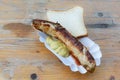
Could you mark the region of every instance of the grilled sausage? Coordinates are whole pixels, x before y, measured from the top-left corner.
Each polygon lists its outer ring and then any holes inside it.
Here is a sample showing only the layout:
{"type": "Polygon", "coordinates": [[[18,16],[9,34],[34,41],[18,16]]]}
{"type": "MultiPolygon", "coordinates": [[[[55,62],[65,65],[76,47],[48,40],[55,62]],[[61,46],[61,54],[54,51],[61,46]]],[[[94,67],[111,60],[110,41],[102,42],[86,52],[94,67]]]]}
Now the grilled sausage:
{"type": "Polygon", "coordinates": [[[85,46],[81,44],[82,43],[78,41],[77,38],[76,38],[73,36],[64,28],[58,23],[50,22],[51,21],[42,20],[34,19],[33,21],[33,25],[36,29],[41,31],[47,34],[48,35],[58,39],[64,43],[66,45],[70,52],[73,57],[74,55],[74,59],[75,58],[80,62],[80,66],[81,65],[85,68],[90,72],[93,72],[94,71],[96,66],[94,58],[93,58],[88,50],[85,46]]]}

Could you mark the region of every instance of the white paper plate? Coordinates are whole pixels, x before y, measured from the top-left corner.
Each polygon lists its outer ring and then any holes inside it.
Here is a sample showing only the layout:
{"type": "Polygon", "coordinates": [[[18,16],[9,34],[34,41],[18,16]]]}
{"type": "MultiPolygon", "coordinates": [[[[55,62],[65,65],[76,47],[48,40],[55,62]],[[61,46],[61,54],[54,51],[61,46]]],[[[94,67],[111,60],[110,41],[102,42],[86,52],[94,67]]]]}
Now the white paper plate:
{"type": "MultiPolygon", "coordinates": [[[[40,39],[39,37],[40,42],[44,43],[46,48],[48,48],[55,56],[56,54],[56,56],[65,66],[69,66],[71,70],[71,71],[75,72],[78,71],[82,74],[84,74],[88,71],[82,66],[77,66],[73,58],[70,56],[66,58],[65,58],[61,56],[51,49],[47,43],[46,44],[46,39],[47,35],[41,32],[39,32],[40,39]]],[[[91,54],[95,60],[96,64],[96,66],[99,66],[101,62],[102,54],[100,50],[100,48],[98,44],[97,44],[89,38],[87,37],[83,37],[85,38],[81,38],[79,41],[86,47],[87,47],[91,54]]]]}

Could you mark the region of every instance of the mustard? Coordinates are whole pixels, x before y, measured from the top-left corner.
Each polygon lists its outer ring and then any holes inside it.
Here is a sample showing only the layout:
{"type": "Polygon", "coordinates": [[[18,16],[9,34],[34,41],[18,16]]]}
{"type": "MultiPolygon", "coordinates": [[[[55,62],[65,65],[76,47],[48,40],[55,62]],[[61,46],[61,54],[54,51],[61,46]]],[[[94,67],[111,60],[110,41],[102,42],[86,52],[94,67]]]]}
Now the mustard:
{"type": "Polygon", "coordinates": [[[63,57],[68,57],[69,55],[69,51],[67,47],[66,48],[65,44],[60,41],[60,40],[52,38],[53,37],[47,37],[46,41],[47,43],[55,52],[63,57]]]}

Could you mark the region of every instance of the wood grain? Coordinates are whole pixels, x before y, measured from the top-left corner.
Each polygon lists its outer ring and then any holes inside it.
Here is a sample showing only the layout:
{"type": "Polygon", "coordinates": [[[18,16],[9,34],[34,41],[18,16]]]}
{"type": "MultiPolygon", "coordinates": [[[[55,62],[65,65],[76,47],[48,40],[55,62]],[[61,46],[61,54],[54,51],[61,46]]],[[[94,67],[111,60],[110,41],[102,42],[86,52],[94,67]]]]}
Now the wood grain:
{"type": "Polygon", "coordinates": [[[5,0],[0,0],[0,23],[3,24],[9,23],[12,22],[19,22],[24,20],[25,22],[25,19],[38,18],[44,19],[46,15],[45,15],[47,10],[57,10],[61,11],[69,9],[77,5],[78,6],[80,6],[84,8],[84,19],[86,24],[96,24],[100,23],[109,24],[120,24],[120,13],[119,9],[120,5],[120,0],[34,0],[36,1],[32,0],[11,0],[13,1],[9,0],[7,1],[5,0]],[[103,15],[104,16],[99,16],[99,13],[102,13],[103,15]],[[36,14],[36,16],[30,16],[34,14],[36,14]]]}
{"type": "Polygon", "coordinates": [[[120,63],[120,53],[120,29],[119,25],[116,25],[104,27],[98,27],[95,25],[86,25],[88,30],[89,36],[90,38],[100,45],[101,49],[103,54],[102,63],[99,67],[97,67],[95,72],[91,74],[92,73],[88,73],[83,75],[78,72],[74,72],[70,71],[70,69],[62,64],[50,51],[45,48],[44,44],[40,43],[38,39],[39,37],[36,30],[34,30],[31,26],[20,23],[11,23],[3,26],[0,26],[0,64],[1,74],[7,76],[8,79],[15,80],[31,80],[30,77],[30,76],[32,73],[36,73],[38,76],[39,80],[120,80],[120,69],[119,71],[120,63]]]}

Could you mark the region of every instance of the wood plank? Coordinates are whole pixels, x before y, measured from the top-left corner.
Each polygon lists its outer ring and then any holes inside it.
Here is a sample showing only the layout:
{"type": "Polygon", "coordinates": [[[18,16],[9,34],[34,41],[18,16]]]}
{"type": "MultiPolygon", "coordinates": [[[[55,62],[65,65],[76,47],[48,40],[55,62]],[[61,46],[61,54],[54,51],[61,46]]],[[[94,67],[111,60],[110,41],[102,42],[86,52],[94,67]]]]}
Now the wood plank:
{"type": "Polygon", "coordinates": [[[91,0],[93,1],[89,0],[68,0],[70,1],[66,0],[43,0],[45,1],[40,0],[32,1],[33,0],[29,0],[23,1],[25,0],[17,1],[9,1],[1,0],[0,3],[1,3],[0,6],[0,11],[1,9],[0,15],[1,13],[0,18],[1,18],[0,23],[3,24],[11,22],[21,22],[26,19],[37,18],[45,19],[46,14],[45,16],[47,10],[63,10],[61,11],[69,9],[77,5],[83,7],[84,9],[84,16],[85,20],[87,20],[87,22],[86,24],[93,24],[102,23],[107,24],[111,24],[112,21],[114,21],[113,25],[114,24],[120,24],[120,21],[118,20],[120,13],[119,9],[120,1],[118,0],[91,0]],[[34,14],[36,14],[35,18],[30,16],[34,14]],[[101,12],[103,16],[99,16],[99,15],[101,12]],[[104,23],[104,18],[105,19],[105,21],[107,17],[107,21],[106,21],[104,23]],[[88,20],[86,19],[93,19],[91,23],[91,20],[88,20]]]}
{"type": "Polygon", "coordinates": [[[65,1],[59,1],[61,0],[56,1],[52,0],[54,1],[52,2],[47,5],[46,5],[48,9],[57,10],[66,10],[71,8],[77,5],[83,7],[84,9],[84,19],[86,20],[86,24],[95,24],[99,23],[112,24],[119,24],[117,18],[119,18],[120,12],[120,11],[118,11],[119,9],[120,1],[111,1],[105,0],[107,1],[100,1],[102,0],[98,1],[94,0],[95,1],[83,0],[85,1],[75,0],[74,1],[72,0],[68,2],[67,0],[65,1]],[[99,16],[99,14],[100,13],[104,16],[99,16]],[[115,21],[114,22],[114,23],[111,22],[115,21]],[[63,6],[60,5],[62,4],[63,6]],[[55,6],[57,7],[54,7],[55,6]]]}

